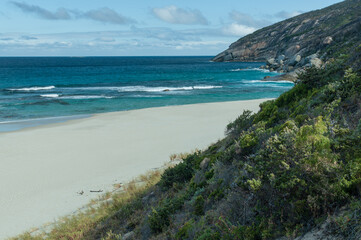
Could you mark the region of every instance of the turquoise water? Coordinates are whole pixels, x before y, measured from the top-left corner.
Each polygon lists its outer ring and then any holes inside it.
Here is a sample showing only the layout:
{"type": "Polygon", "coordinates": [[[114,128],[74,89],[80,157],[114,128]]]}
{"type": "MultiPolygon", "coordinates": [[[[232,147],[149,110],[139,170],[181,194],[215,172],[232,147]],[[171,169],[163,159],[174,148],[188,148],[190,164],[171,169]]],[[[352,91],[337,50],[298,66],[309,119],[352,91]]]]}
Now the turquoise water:
{"type": "Polygon", "coordinates": [[[277,75],[258,68],[264,63],[224,63],[210,62],[211,57],[86,57],[82,58],[72,57],[2,57],[0,61],[0,122],[16,121],[20,120],[79,115],[173,105],[253,99],[270,98],[276,97],[291,88],[294,84],[287,82],[265,82],[260,80],[267,76],[277,75]]]}

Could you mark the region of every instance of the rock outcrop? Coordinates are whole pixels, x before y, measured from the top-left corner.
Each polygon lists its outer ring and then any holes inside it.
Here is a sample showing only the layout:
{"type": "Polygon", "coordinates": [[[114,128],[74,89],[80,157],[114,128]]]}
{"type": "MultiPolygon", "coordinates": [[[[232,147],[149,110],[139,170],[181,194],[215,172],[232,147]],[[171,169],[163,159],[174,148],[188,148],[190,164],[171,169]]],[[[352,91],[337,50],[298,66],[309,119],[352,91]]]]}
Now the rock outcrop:
{"type": "Polygon", "coordinates": [[[225,51],[213,58],[213,61],[258,61],[267,62],[265,68],[282,72],[292,72],[296,69],[312,66],[320,67],[332,58],[344,54],[349,54],[351,49],[355,49],[359,47],[361,43],[361,0],[347,0],[323,9],[306,13],[283,21],[259,30],[238,40],[234,43],[225,51]]]}

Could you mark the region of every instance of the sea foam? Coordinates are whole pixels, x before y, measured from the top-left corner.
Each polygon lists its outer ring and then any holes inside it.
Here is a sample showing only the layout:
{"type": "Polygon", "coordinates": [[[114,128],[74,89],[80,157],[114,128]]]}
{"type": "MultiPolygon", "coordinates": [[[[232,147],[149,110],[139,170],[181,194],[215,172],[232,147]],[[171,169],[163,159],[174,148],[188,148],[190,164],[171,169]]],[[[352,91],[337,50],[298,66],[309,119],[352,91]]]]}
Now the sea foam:
{"type": "Polygon", "coordinates": [[[57,98],[61,95],[57,94],[44,94],[39,96],[42,96],[40,97],[49,98],[57,98]]]}
{"type": "Polygon", "coordinates": [[[58,98],[61,99],[67,99],[76,100],[93,99],[99,99],[103,98],[105,99],[109,99],[114,98],[110,96],[96,95],[72,95],[70,96],[62,96],[58,98]]]}
{"type": "Polygon", "coordinates": [[[250,81],[246,81],[244,82],[251,83],[284,83],[295,84],[291,81],[283,80],[278,81],[274,81],[270,80],[271,81],[263,80],[248,80],[250,81]]]}
{"type": "Polygon", "coordinates": [[[229,70],[232,72],[247,71],[259,71],[265,73],[269,73],[270,71],[266,69],[256,68],[239,68],[237,69],[233,69],[229,70]]]}
{"type": "Polygon", "coordinates": [[[55,88],[55,86],[49,86],[41,87],[35,86],[33,87],[25,88],[9,89],[7,90],[12,91],[35,91],[46,90],[50,90],[55,88]]]}
{"type": "Polygon", "coordinates": [[[83,90],[105,90],[123,92],[157,92],[178,91],[183,91],[200,90],[204,90],[218,88],[222,88],[222,86],[201,85],[197,86],[192,86],[172,87],[156,87],[138,86],[134,86],[114,87],[77,87],[72,89],[83,90]]]}

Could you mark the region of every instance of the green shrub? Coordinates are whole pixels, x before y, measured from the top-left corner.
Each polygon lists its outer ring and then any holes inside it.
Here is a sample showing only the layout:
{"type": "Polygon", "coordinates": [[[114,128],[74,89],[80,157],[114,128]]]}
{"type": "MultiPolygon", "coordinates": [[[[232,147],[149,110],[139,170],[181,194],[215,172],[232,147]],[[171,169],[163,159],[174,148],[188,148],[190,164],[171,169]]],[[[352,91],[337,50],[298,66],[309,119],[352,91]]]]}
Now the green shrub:
{"type": "Polygon", "coordinates": [[[169,226],[171,217],[171,215],[175,213],[176,211],[181,209],[184,204],[185,199],[189,197],[187,192],[183,192],[181,193],[180,193],[176,196],[170,198],[166,198],[161,202],[159,204],[157,208],[153,208],[151,214],[148,215],[148,219],[149,225],[153,233],[160,233],[169,226]]]}
{"type": "Polygon", "coordinates": [[[189,232],[193,227],[194,222],[192,220],[187,222],[178,230],[178,231],[175,236],[175,239],[180,240],[189,238],[189,232]]]}
{"type": "Polygon", "coordinates": [[[169,226],[170,222],[170,216],[169,218],[170,213],[167,208],[161,208],[159,209],[152,209],[152,211],[150,215],[148,217],[149,226],[153,233],[161,233],[165,227],[169,226]]]}
{"type": "Polygon", "coordinates": [[[202,232],[201,233],[199,237],[195,239],[200,240],[220,240],[222,239],[220,235],[220,233],[216,232],[213,230],[209,228],[206,229],[202,232]]]}
{"type": "Polygon", "coordinates": [[[192,178],[194,170],[192,168],[189,163],[183,162],[178,164],[175,167],[166,169],[162,176],[160,181],[159,184],[162,188],[164,190],[166,190],[172,187],[174,183],[183,183],[188,181],[192,178]]]}
{"type": "Polygon", "coordinates": [[[239,135],[242,131],[246,131],[248,128],[252,126],[252,123],[254,116],[251,111],[247,110],[246,110],[233,122],[228,124],[226,128],[226,134],[235,136],[239,135]]]}
{"type": "Polygon", "coordinates": [[[205,201],[202,195],[200,195],[196,197],[194,204],[194,214],[198,216],[200,216],[204,214],[204,205],[205,201]]]}

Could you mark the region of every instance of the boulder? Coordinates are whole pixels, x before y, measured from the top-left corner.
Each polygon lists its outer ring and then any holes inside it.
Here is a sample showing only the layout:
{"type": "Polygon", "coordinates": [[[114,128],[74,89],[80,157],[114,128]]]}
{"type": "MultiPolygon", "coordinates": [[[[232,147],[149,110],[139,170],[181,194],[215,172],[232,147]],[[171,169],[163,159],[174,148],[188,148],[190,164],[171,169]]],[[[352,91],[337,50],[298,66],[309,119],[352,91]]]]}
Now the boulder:
{"type": "Polygon", "coordinates": [[[294,66],[298,64],[301,60],[302,59],[301,55],[297,54],[298,55],[293,56],[289,63],[290,66],[294,66]]]}
{"type": "Polygon", "coordinates": [[[129,232],[125,234],[122,236],[122,240],[129,240],[134,238],[135,233],[132,231],[130,232],[129,232]]]}
{"type": "Polygon", "coordinates": [[[267,59],[266,63],[268,64],[266,65],[271,65],[271,66],[275,64],[276,64],[275,58],[270,58],[268,59],[267,59]]]}
{"type": "Polygon", "coordinates": [[[308,56],[305,58],[307,62],[307,63],[311,62],[312,59],[318,58],[318,54],[316,53],[314,54],[312,54],[308,56]]]}
{"type": "Polygon", "coordinates": [[[310,63],[311,65],[317,67],[315,68],[320,68],[322,66],[323,62],[321,59],[317,58],[314,58],[310,60],[310,63]]]}
{"type": "Polygon", "coordinates": [[[208,158],[204,158],[200,164],[200,168],[203,170],[207,168],[210,162],[210,159],[208,158]]]}
{"type": "Polygon", "coordinates": [[[323,44],[328,45],[332,43],[333,42],[333,38],[330,36],[327,37],[323,40],[323,44]]]}

